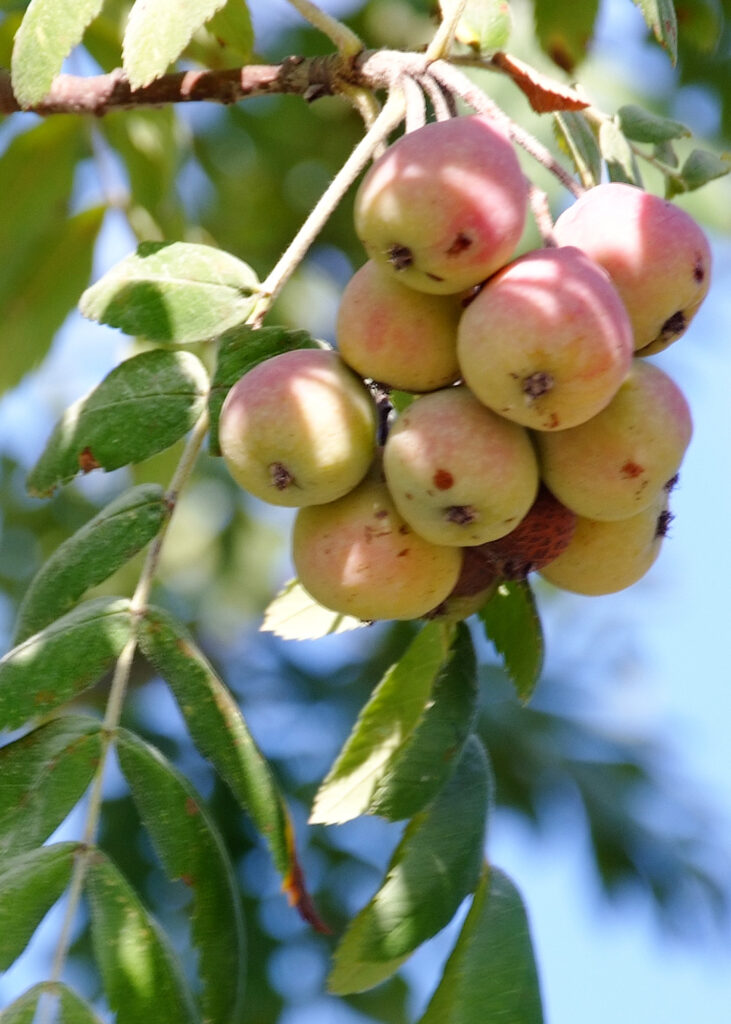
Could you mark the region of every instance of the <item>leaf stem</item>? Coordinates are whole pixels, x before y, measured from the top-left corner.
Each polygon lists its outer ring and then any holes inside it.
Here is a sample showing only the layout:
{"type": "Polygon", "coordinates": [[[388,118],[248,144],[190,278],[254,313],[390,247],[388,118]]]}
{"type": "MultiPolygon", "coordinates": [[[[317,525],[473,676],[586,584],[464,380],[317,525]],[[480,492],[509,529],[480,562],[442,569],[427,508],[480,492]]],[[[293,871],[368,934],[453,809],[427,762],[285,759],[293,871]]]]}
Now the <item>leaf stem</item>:
{"type": "Polygon", "coordinates": [[[289,0],[290,4],[312,25],[327,36],[335,45],[342,56],[347,57],[354,57],[366,47],[358,35],[341,22],[322,10],[309,0],[289,0]]]}
{"type": "Polygon", "coordinates": [[[443,58],[450,49],[459,22],[464,12],[468,0],[451,0],[449,13],[444,16],[437,31],[428,46],[426,52],[426,60],[429,62],[443,58]]]}

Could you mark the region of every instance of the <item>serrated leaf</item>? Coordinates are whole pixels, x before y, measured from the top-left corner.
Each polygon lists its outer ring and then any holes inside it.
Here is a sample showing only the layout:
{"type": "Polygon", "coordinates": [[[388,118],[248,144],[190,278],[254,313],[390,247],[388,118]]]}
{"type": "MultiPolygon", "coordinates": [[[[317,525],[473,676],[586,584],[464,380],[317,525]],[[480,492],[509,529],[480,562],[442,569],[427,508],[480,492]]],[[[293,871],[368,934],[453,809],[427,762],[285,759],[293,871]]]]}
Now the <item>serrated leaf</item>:
{"type": "Polygon", "coordinates": [[[4,859],[0,867],[0,969],[5,970],[20,956],[41,920],[66,889],[72,873],[74,856],[79,845],[71,842],[56,844],[4,859]]]}
{"type": "Polygon", "coordinates": [[[503,1022],[511,1024],[542,1024],[543,1018],[538,978],[526,914],[521,897],[514,885],[503,872],[490,867],[484,874],[454,949],[445,967],[443,977],[419,1024],[477,1024],[481,1022],[503,1022]]]}
{"type": "Polygon", "coordinates": [[[585,57],[594,32],[594,28],[599,8],[599,0],[584,0],[580,3],[567,3],[563,0],[534,0],[535,30],[541,47],[558,66],[569,72],[585,57]]]}
{"type": "Polygon", "coordinates": [[[616,123],[612,121],[602,121],[599,132],[599,148],[606,163],[610,181],[623,182],[641,185],[641,180],[635,157],[627,140],[616,123]]]}
{"type": "Polygon", "coordinates": [[[266,840],[276,866],[283,877],[283,888],[301,915],[318,929],[327,930],[319,920],[306,890],[295,848],[293,827],[282,795],[269,766],[255,742],[234,698],[182,625],[171,615],[159,608],[149,607],[140,624],[139,645],[145,656],[168,684],[182,712],[195,745],[212,764],[253,819],[254,824],[266,840]]]}
{"type": "MultiPolygon", "coordinates": [[[[349,794],[349,786],[362,784],[364,761],[367,766],[369,745],[385,729],[388,717],[404,698],[409,700],[409,690],[399,693],[399,684],[403,678],[396,665],[386,677],[363,712],[352,734],[316,797],[311,822],[336,823],[363,813],[378,814],[393,820],[407,819],[422,809],[439,791],[452,771],[473,726],[477,708],[477,688],[475,654],[469,630],[461,622],[456,628],[454,637],[434,675],[419,718],[407,723],[398,717],[394,717],[393,728],[403,727],[398,744],[373,776],[366,805],[360,808],[349,794]],[[348,818],[343,818],[344,806],[348,806],[348,818]]],[[[416,645],[407,655],[417,659],[425,652],[425,646],[416,645]]]]}
{"type": "Polygon", "coordinates": [[[71,609],[87,590],[105,580],[143,548],[158,532],[169,511],[162,488],[155,484],[144,484],[130,489],[111,502],[71,537],[59,546],[33,579],[18,612],[14,642],[18,644],[71,609]]]}
{"type": "Polygon", "coordinates": [[[677,39],[678,33],[676,12],[673,0],[632,0],[640,8],[646,23],[659,43],[668,51],[673,65],[677,63],[677,39]]]}
{"type": "Polygon", "coordinates": [[[560,141],[576,167],[584,187],[589,188],[596,186],[601,181],[602,169],[601,153],[594,133],[586,118],[580,113],[564,111],[554,114],[554,124],[560,141]]]}
{"type": "Polygon", "coordinates": [[[133,89],[144,86],[164,74],[168,66],[178,58],[196,30],[206,23],[224,4],[226,0],[188,0],[182,5],[179,0],[136,0],[129,16],[123,42],[123,66],[133,89]]]}
{"type": "Polygon", "coordinates": [[[230,254],[210,246],[180,242],[145,242],[133,253],[120,262],[84,293],[79,303],[80,312],[88,318],[153,341],[183,344],[208,340],[245,321],[253,309],[258,283],[256,276],[247,264],[230,254]]]}
{"type": "Polygon", "coordinates": [[[158,751],[126,730],[118,730],[116,750],[121,769],[130,787],[132,796],[169,877],[174,880],[181,879],[190,888],[193,898],[192,925],[193,940],[199,954],[198,969],[201,985],[201,999],[204,1021],[227,1021],[239,1019],[244,975],[244,933],[239,894],[231,864],[220,835],[193,787],[158,751]]]}
{"type": "Polygon", "coordinates": [[[84,793],[98,765],[101,752],[100,722],[89,717],[74,715],[57,718],[0,749],[0,864],[6,856],[13,856],[41,845],[62,822],[84,793]]]}
{"type": "Polygon", "coordinates": [[[85,29],[101,10],[103,0],[75,0],[72,5],[65,0],[31,0],[15,39],[11,67],[13,91],[21,106],[31,106],[40,101],[50,89],[53,80],[60,71],[64,60],[75,46],[81,41],[85,29]]]}
{"type": "Polygon", "coordinates": [[[680,177],[687,191],[696,190],[713,180],[726,175],[731,171],[731,154],[721,157],[710,151],[698,149],[694,149],[689,155],[680,169],[680,177]]]}
{"type": "Polygon", "coordinates": [[[109,1005],[116,1013],[117,1024],[139,1024],[144,1020],[158,1024],[199,1024],[193,1000],[177,960],[163,932],[142,904],[132,888],[114,865],[98,850],[91,855],[85,878],[85,890],[89,901],[92,941],[109,1005]]]}
{"type": "Polygon", "coordinates": [[[690,136],[691,132],[685,125],[677,121],[657,115],[637,105],[628,104],[619,108],[616,115],[619,127],[626,138],[639,142],[658,144],[672,140],[690,136]]]}
{"type": "Polygon", "coordinates": [[[53,1019],[59,1024],[102,1024],[101,1020],[87,1003],[73,991],[61,982],[44,981],[32,987],[0,1013],[0,1024],[33,1024],[38,1005],[42,997],[56,1000],[56,1013],[53,1019]]]}
{"type": "MultiPolygon", "coordinates": [[[[512,14],[507,0],[467,0],[467,4],[457,27],[455,36],[458,41],[482,53],[487,53],[506,48],[512,28],[512,14]]],[[[440,5],[444,7],[443,0],[440,5]]]]}
{"type": "Polygon", "coordinates": [[[367,622],[326,608],[314,600],[301,585],[296,578],[288,582],[269,604],[264,613],[261,631],[270,632],[284,639],[297,640],[317,639],[329,635],[337,634],[368,626],[367,622]]]}
{"type": "Polygon", "coordinates": [[[350,736],[316,796],[310,821],[314,823],[343,823],[366,812],[380,783],[388,771],[389,764],[403,747],[422,720],[435,683],[445,663],[450,657],[450,638],[436,621],[423,627],[399,661],[388,670],[361,712],[350,736]]]}
{"type": "Polygon", "coordinates": [[[221,455],[218,439],[218,424],[221,408],[229,390],[243,375],[265,360],[279,354],[297,349],[323,347],[305,330],[291,330],[284,327],[274,326],[255,329],[246,324],[224,331],[218,342],[218,360],[211,387],[209,403],[209,415],[211,426],[209,444],[211,455],[221,455]]]}
{"type": "Polygon", "coordinates": [[[479,617],[483,624],[488,639],[492,642],[502,659],[505,670],[512,681],[520,699],[524,704],[530,700],[542,668],[544,655],[544,642],[540,620],[531,588],[526,581],[502,582],[492,598],[480,610],[479,617]]]}
{"type": "Polygon", "coordinates": [[[47,496],[58,486],[67,483],[79,473],[98,468],[110,471],[132,463],[140,462],[171,446],[191,429],[205,408],[208,385],[207,374],[200,360],[191,353],[156,349],[144,352],[125,361],[112,370],[96,388],[69,408],[54,429],[43,453],[29,475],[27,485],[32,495],[47,496]]]}
{"type": "Polygon", "coordinates": [[[0,661],[0,729],[12,729],[63,704],[99,680],[114,663],[132,634],[132,616],[129,599],[104,597],[85,602],[52,624],[8,652],[0,661]]]}
{"type": "Polygon", "coordinates": [[[480,742],[473,735],[466,745],[452,777],[431,805],[409,823],[390,863],[384,883],[373,898],[351,923],[335,952],[333,969],[328,982],[330,990],[338,995],[368,989],[388,977],[414,949],[443,928],[451,919],[465,896],[476,888],[480,875],[487,809],[490,798],[490,777],[487,758],[480,742]]]}

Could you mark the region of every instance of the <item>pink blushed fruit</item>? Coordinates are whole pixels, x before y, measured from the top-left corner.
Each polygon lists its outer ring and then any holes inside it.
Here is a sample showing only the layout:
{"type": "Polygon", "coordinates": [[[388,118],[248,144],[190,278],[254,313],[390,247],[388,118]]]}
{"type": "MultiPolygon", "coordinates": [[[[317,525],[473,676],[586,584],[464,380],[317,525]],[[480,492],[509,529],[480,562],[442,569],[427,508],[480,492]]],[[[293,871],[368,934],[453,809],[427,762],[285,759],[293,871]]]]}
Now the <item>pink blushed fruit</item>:
{"type": "Polygon", "coordinates": [[[510,140],[494,122],[479,114],[428,124],[400,138],[369,168],[355,199],[355,228],[370,257],[411,288],[437,294],[455,293],[470,288],[497,270],[512,256],[523,231],[527,205],[527,185],[510,140]]]}
{"type": "Polygon", "coordinates": [[[634,333],[634,348],[643,355],[653,354],[665,348],[683,334],[709,289],[711,273],[711,255],[708,241],[702,229],[688,213],[671,203],[632,185],[612,181],[590,189],[558,218],[555,225],[555,236],[560,245],[577,245],[609,273],[628,311],[634,333]]]}
{"type": "Polygon", "coordinates": [[[629,370],[633,348],[631,327],[624,307],[606,272],[575,247],[539,249],[519,258],[492,277],[465,310],[459,325],[457,352],[464,380],[479,400],[500,415],[535,430],[562,430],[590,419],[610,402],[629,370]]]}

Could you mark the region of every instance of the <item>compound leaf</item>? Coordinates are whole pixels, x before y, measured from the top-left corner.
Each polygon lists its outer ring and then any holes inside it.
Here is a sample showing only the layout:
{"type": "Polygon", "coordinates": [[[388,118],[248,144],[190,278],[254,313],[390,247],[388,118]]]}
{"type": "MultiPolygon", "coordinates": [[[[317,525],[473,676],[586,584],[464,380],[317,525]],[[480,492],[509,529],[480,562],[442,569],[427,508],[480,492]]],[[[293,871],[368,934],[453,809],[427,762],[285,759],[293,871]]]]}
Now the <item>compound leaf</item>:
{"type": "Polygon", "coordinates": [[[465,896],[475,888],[479,880],[491,779],[486,755],[480,742],[473,735],[467,743],[453,775],[431,805],[411,820],[392,858],[383,885],[362,911],[355,917],[336,950],[334,967],[329,979],[329,989],[338,995],[370,988],[388,977],[416,947],[442,929],[451,919],[465,896]]]}
{"type": "Polygon", "coordinates": [[[256,276],[248,265],[230,254],[210,246],[180,242],[144,242],[131,254],[114,267],[82,295],[78,308],[88,318],[120,329],[130,335],[143,337],[153,341],[183,344],[207,340],[246,320],[254,305],[258,283],[256,276]]]}
{"type": "Polygon", "coordinates": [[[199,955],[199,972],[202,984],[201,1002],[205,1021],[225,1021],[238,1019],[244,973],[244,934],[239,895],[230,861],[219,833],[192,786],[163,756],[160,752],[126,730],[118,730],[117,757],[142,818],[169,877],[182,880],[191,890],[193,897],[192,932],[199,955]]]}
{"type": "Polygon", "coordinates": [[[171,446],[193,426],[205,407],[208,383],[206,372],[200,360],[191,353],[156,349],[147,351],[125,361],[113,369],[95,389],[68,409],[54,429],[45,449],[28,478],[28,488],[33,495],[47,496],[59,485],[67,483],[80,472],[88,472],[96,468],[111,470],[142,461],[171,446]]]}
{"type": "Polygon", "coordinates": [[[21,853],[41,845],[62,822],[84,793],[98,764],[101,751],[100,722],[88,716],[68,715],[51,721],[0,749],[0,776],[3,780],[0,789],[0,859],[21,853]]]}
{"type": "Polygon", "coordinates": [[[199,1024],[191,995],[177,960],[163,932],[140,901],[131,886],[106,856],[97,850],[91,856],[85,879],[85,890],[89,899],[92,939],[108,1002],[116,1014],[117,1024],[138,1024],[142,1021],[153,1021],[157,1024],[199,1024]]]}
{"type": "Polygon", "coordinates": [[[114,663],[132,635],[133,629],[129,600],[115,597],[104,597],[85,602],[52,624],[14,648],[0,660],[0,729],[12,729],[63,704],[99,680],[114,663]]]}
{"type": "Polygon", "coordinates": [[[22,953],[41,920],[66,889],[71,876],[74,855],[78,848],[77,843],[58,843],[5,859],[0,866],[0,969],[6,970],[22,953]]]}
{"type": "Polygon", "coordinates": [[[530,700],[542,668],[544,655],[544,641],[540,620],[531,588],[527,582],[502,582],[494,595],[478,613],[488,638],[492,642],[502,659],[505,670],[513,682],[519,698],[524,704],[530,700]]]}
{"type": "Polygon", "coordinates": [[[22,106],[30,106],[40,101],[50,89],[53,80],[60,71],[65,58],[80,41],[86,28],[101,10],[103,0],[76,0],[72,5],[65,0],[31,0],[15,38],[11,66],[13,92],[22,106]]]}
{"type": "Polygon", "coordinates": [[[260,629],[285,639],[296,640],[318,639],[327,635],[337,634],[368,626],[366,621],[327,609],[312,598],[296,578],[289,581],[267,606],[260,629]]]}
{"type": "Polygon", "coordinates": [[[543,1018],[539,985],[526,914],[520,894],[507,876],[497,869],[489,868],[484,873],[454,949],[446,965],[442,979],[419,1024],[481,1024],[486,1021],[514,1024],[542,1024],[543,1018]]]}
{"type": "Polygon", "coordinates": [[[143,87],[162,75],[170,64],[180,55],[195,31],[205,24],[224,4],[226,0],[188,0],[182,5],[179,0],[137,0],[130,13],[123,41],[123,66],[133,88],[143,87]]]}
{"type": "Polygon", "coordinates": [[[163,489],[157,484],[144,484],[130,489],[111,502],[71,537],[60,545],[31,582],[18,612],[15,631],[15,643],[21,642],[68,611],[87,590],[105,580],[146,545],[156,535],[168,513],[163,489]]]}

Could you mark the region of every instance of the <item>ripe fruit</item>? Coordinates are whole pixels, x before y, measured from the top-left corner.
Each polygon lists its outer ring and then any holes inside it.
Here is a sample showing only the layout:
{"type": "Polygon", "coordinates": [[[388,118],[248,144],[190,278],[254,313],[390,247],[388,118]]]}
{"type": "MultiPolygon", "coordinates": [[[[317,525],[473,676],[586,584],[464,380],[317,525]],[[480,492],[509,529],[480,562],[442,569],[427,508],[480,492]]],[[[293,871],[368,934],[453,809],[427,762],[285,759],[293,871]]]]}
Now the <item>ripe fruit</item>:
{"type": "Polygon", "coordinates": [[[368,391],[333,351],[305,349],[280,354],[261,363],[245,375],[231,389],[223,405],[219,426],[220,447],[232,477],[254,496],[276,505],[297,506],[319,504],[337,499],[355,487],[364,476],[372,460],[375,444],[375,410],[368,391]]]}
{"type": "Polygon", "coordinates": [[[417,398],[395,422],[386,441],[383,460],[387,483],[399,512],[418,533],[434,543],[461,546],[480,544],[508,533],[528,511],[539,487],[536,457],[526,431],[485,408],[466,387],[453,387],[417,398]]]}
{"type": "Polygon", "coordinates": [[[457,327],[463,308],[456,297],[431,295],[406,287],[371,260],[362,266],[349,281],[343,293],[338,313],[336,332],[339,352],[344,361],[360,375],[401,390],[416,392],[428,392],[454,382],[460,375],[456,352],[457,327]]]}
{"type": "Polygon", "coordinates": [[[492,120],[477,114],[429,124],[400,138],[376,161],[365,176],[355,199],[355,229],[370,256],[411,288],[441,295],[463,291],[485,279],[510,259],[523,231],[527,202],[527,185],[510,141],[492,120]]]}
{"type": "Polygon", "coordinates": [[[573,539],[567,549],[556,559],[541,571],[541,575],[550,582],[563,589],[590,596],[609,594],[627,588],[644,576],[656,560],[671,517],[667,509],[667,495],[663,491],[650,507],[627,519],[608,522],[579,517],[573,539]]]}
{"type": "Polygon", "coordinates": [[[434,545],[413,531],[398,513],[379,470],[369,474],[357,488],[342,498],[325,505],[301,509],[296,516],[293,537],[293,561],[302,585],[320,603],[333,610],[366,620],[385,619],[411,619],[421,617],[441,603],[450,593],[459,574],[462,555],[458,549],[434,545]]]}
{"type": "Polygon", "coordinates": [[[588,420],[608,404],[628,372],[633,349],[631,327],[621,300],[606,273],[573,246],[536,250],[517,260],[492,277],[463,313],[458,332],[458,357],[465,382],[481,401],[504,417],[537,430],[562,430],[588,420]]]}
{"type": "Polygon", "coordinates": [[[629,374],[608,406],[588,422],[564,431],[536,435],[542,477],[558,499],[581,516],[599,520],[614,520],[627,518],[648,507],[678,470],[692,433],[691,415],[685,397],[669,376],[652,364],[636,359],[629,374]]]}
{"type": "Polygon", "coordinates": [[[708,242],[701,228],[686,212],[669,202],[629,184],[615,182],[602,184],[589,190],[558,218],[555,225],[555,236],[560,245],[577,245],[609,273],[628,311],[635,336],[634,347],[644,355],[660,352],[683,333],[707,293],[710,284],[711,256],[708,242]]]}
{"type": "Polygon", "coordinates": [[[472,549],[476,557],[481,558],[487,569],[500,578],[511,580],[525,578],[529,572],[540,570],[555,560],[570,544],[575,532],[577,515],[560,503],[546,487],[542,486],[534,503],[525,517],[513,531],[499,539],[472,549]]]}

